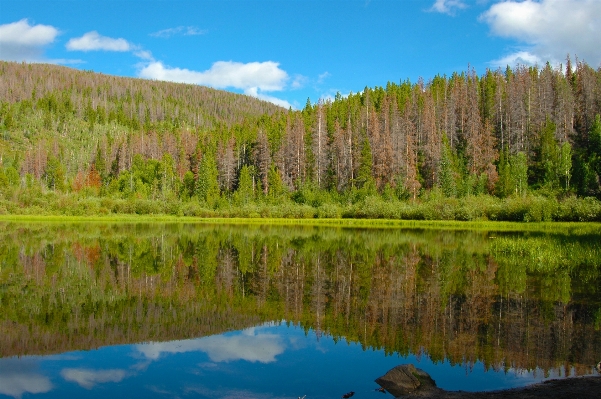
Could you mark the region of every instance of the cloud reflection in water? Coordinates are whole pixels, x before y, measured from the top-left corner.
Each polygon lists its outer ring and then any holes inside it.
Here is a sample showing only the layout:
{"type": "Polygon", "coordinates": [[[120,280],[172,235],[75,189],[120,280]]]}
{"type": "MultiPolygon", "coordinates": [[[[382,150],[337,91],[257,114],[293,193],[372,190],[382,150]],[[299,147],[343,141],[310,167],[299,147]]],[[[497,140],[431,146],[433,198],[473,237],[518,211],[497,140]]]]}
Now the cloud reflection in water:
{"type": "Polygon", "coordinates": [[[213,362],[227,362],[241,360],[252,362],[269,363],[276,361],[276,356],[284,352],[285,345],[280,335],[256,332],[255,328],[243,330],[239,335],[219,335],[190,340],[153,343],[136,345],[136,349],[148,359],[155,360],[163,354],[181,353],[197,351],[206,353],[213,362]]]}
{"type": "Polygon", "coordinates": [[[115,382],[119,382],[124,379],[127,373],[123,370],[118,369],[102,370],[95,370],[79,368],[68,368],[62,370],[60,374],[67,381],[75,382],[85,389],[92,389],[97,383],[115,382]]]}
{"type": "Polygon", "coordinates": [[[26,359],[9,358],[5,359],[0,359],[0,394],[11,396],[19,399],[25,393],[37,394],[52,391],[53,386],[49,378],[37,373],[38,363],[32,360],[26,359]]]}

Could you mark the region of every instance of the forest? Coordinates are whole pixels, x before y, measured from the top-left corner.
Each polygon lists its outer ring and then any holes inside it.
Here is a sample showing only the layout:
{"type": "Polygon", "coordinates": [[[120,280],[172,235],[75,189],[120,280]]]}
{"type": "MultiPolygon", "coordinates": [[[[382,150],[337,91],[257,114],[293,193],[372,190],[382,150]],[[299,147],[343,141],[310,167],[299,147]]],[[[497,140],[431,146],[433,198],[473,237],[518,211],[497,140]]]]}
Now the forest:
{"type": "Polygon", "coordinates": [[[52,65],[0,62],[0,214],[102,215],[107,214],[168,214],[182,216],[333,218],[349,217],[367,218],[547,221],[601,221],[601,71],[577,60],[574,65],[568,55],[565,66],[521,66],[478,73],[471,68],[448,76],[436,76],[429,80],[389,82],[383,87],[366,88],[361,92],[308,103],[301,111],[287,110],[251,97],[198,86],[110,76],[52,65]]]}

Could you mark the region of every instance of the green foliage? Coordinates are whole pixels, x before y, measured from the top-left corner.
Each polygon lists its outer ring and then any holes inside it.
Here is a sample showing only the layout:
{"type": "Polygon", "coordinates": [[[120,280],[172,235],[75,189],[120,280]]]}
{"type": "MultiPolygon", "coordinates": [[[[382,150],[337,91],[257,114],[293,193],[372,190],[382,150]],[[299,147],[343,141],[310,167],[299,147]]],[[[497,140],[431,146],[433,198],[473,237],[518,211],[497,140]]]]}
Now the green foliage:
{"type": "Polygon", "coordinates": [[[596,203],[582,199],[601,195],[601,122],[597,105],[582,105],[581,85],[592,85],[595,71],[582,64],[568,77],[548,66],[491,71],[480,77],[471,71],[436,77],[430,81],[387,83],[385,87],[365,88],[363,92],[312,105],[309,99],[302,111],[279,112],[276,107],[243,97],[194,86],[111,77],[51,66],[4,63],[0,65],[12,91],[0,101],[0,188],[6,212],[30,213],[40,209],[45,213],[70,214],[67,204],[78,212],[105,213],[152,213],[262,216],[287,215],[433,219],[478,220],[597,220],[596,203]],[[517,100],[515,109],[506,106],[510,93],[525,89],[524,83],[532,97],[517,100]],[[314,139],[318,120],[323,122],[323,142],[319,143],[321,158],[317,164],[314,139]],[[543,81],[552,82],[550,97],[536,97],[543,81]],[[553,109],[552,115],[531,110],[531,100],[540,102],[540,109],[553,109]],[[314,186],[317,165],[322,175],[318,188],[314,186]],[[95,206],[110,198],[113,206],[95,206]],[[488,197],[496,181],[495,198],[488,197]],[[573,125],[564,116],[573,114],[573,125]],[[588,213],[581,204],[593,206],[588,213]],[[456,101],[460,92],[466,101],[456,101]]]}
{"type": "Polygon", "coordinates": [[[233,200],[235,205],[239,206],[243,206],[248,204],[255,199],[255,184],[254,167],[245,165],[241,168],[238,179],[238,185],[237,189],[233,195],[233,200]]]}
{"type": "Polygon", "coordinates": [[[190,199],[193,195],[195,191],[195,186],[194,175],[191,171],[187,171],[184,176],[182,184],[182,190],[181,197],[185,200],[190,199]]]}
{"type": "Polygon", "coordinates": [[[47,187],[53,190],[63,191],[65,187],[65,172],[64,167],[60,161],[56,157],[52,156],[48,159],[44,173],[43,178],[46,183],[47,187]]]}
{"type": "Polygon", "coordinates": [[[287,190],[282,180],[279,172],[276,168],[274,164],[271,164],[268,174],[268,192],[267,197],[269,202],[275,204],[285,199],[287,192],[287,190]]]}
{"type": "Polygon", "coordinates": [[[559,185],[559,178],[557,171],[559,164],[559,149],[555,137],[556,125],[548,119],[541,132],[539,156],[539,173],[536,174],[543,178],[539,182],[540,185],[546,186],[551,189],[556,189],[559,185]]]}
{"type": "Polygon", "coordinates": [[[589,135],[590,147],[589,146],[590,156],[589,161],[597,175],[601,177],[601,116],[597,114],[593,123],[589,131],[589,135]]]}
{"type": "Polygon", "coordinates": [[[218,172],[217,167],[213,153],[206,153],[201,161],[198,174],[198,180],[196,183],[196,192],[200,200],[206,203],[210,208],[214,205],[220,194],[219,189],[218,180],[217,182],[218,172]]]}
{"type": "Polygon", "coordinates": [[[514,155],[509,155],[507,149],[501,152],[499,164],[499,179],[496,186],[497,194],[501,197],[507,197],[513,195],[522,196],[526,195],[528,188],[528,168],[527,157],[522,151],[514,155]]]}
{"type": "Polygon", "coordinates": [[[522,152],[519,152],[515,155],[510,157],[509,163],[510,165],[510,174],[512,178],[512,181],[515,192],[516,195],[523,196],[527,193],[528,189],[528,166],[526,154],[522,152]]]}
{"type": "Polygon", "coordinates": [[[565,142],[560,148],[558,172],[562,183],[562,187],[565,191],[569,191],[570,187],[570,180],[572,176],[572,148],[569,142],[565,142]]]}
{"type": "Polygon", "coordinates": [[[446,197],[457,197],[457,180],[454,162],[453,161],[453,153],[448,141],[447,135],[443,135],[443,143],[439,174],[439,184],[442,191],[446,197]]]}
{"type": "Polygon", "coordinates": [[[366,138],[362,143],[359,166],[354,184],[358,189],[366,188],[371,193],[375,187],[375,182],[373,178],[372,171],[373,158],[371,148],[369,141],[366,138]]]}

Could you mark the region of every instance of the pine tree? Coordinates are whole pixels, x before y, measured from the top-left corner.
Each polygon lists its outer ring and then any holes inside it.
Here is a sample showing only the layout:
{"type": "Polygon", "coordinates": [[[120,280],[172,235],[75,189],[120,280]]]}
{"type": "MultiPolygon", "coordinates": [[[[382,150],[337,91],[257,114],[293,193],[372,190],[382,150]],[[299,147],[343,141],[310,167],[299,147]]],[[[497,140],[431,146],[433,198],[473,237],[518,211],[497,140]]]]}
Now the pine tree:
{"type": "Polygon", "coordinates": [[[499,159],[498,170],[498,178],[497,183],[495,187],[497,195],[502,198],[507,197],[511,195],[513,190],[512,183],[512,179],[509,160],[509,154],[507,148],[501,150],[499,159]]]}
{"type": "Polygon", "coordinates": [[[268,175],[270,171],[271,161],[270,151],[268,143],[267,136],[263,131],[259,131],[254,151],[254,156],[259,177],[261,181],[262,187],[264,194],[267,194],[269,189],[269,182],[268,175]]]}
{"type": "Polygon", "coordinates": [[[315,167],[314,167],[316,178],[316,183],[319,188],[323,188],[325,185],[326,176],[328,167],[328,156],[329,150],[327,145],[328,141],[325,116],[325,108],[323,100],[320,99],[315,108],[315,118],[312,141],[312,148],[315,161],[315,167]]]}
{"type": "Polygon", "coordinates": [[[570,187],[570,181],[572,173],[572,150],[571,146],[569,142],[565,142],[561,147],[559,153],[559,166],[558,168],[561,179],[563,182],[563,190],[568,191],[570,187]]]}
{"type": "Polygon", "coordinates": [[[267,194],[269,199],[272,203],[277,204],[281,201],[286,192],[286,188],[282,180],[281,176],[279,172],[276,168],[274,164],[272,164],[269,169],[268,174],[268,185],[269,189],[267,194]]]}
{"type": "Polygon", "coordinates": [[[53,156],[49,156],[46,166],[43,177],[46,182],[47,187],[53,190],[57,191],[63,191],[65,183],[64,181],[65,177],[65,172],[63,164],[59,160],[59,159],[53,156]]]}
{"type": "Polygon", "coordinates": [[[233,196],[234,203],[238,206],[243,206],[248,204],[254,200],[255,194],[255,188],[253,182],[254,178],[253,176],[254,172],[254,168],[250,166],[244,165],[241,169],[239,174],[238,181],[238,186],[236,191],[233,196]]]}
{"type": "Polygon", "coordinates": [[[453,160],[453,153],[446,135],[443,136],[442,153],[440,161],[438,174],[439,178],[439,185],[446,197],[453,197],[457,196],[457,184],[455,168],[453,160]]]}
{"type": "Polygon", "coordinates": [[[204,153],[204,155],[200,164],[196,190],[198,196],[200,200],[206,203],[211,207],[219,197],[218,172],[214,156],[211,152],[204,153]]]}
{"type": "Polygon", "coordinates": [[[552,189],[559,187],[559,177],[558,172],[560,151],[555,138],[556,125],[548,119],[541,132],[540,139],[539,161],[538,170],[542,178],[539,184],[546,186],[552,189]]]}
{"type": "Polygon", "coordinates": [[[359,166],[356,179],[355,180],[355,186],[360,189],[365,187],[368,188],[375,187],[375,183],[372,174],[372,154],[371,147],[369,141],[365,138],[361,149],[359,166]]]}
{"type": "Polygon", "coordinates": [[[528,166],[526,154],[523,152],[518,152],[517,154],[511,157],[509,162],[510,166],[510,176],[511,176],[515,194],[521,196],[525,196],[528,190],[528,166]]]}

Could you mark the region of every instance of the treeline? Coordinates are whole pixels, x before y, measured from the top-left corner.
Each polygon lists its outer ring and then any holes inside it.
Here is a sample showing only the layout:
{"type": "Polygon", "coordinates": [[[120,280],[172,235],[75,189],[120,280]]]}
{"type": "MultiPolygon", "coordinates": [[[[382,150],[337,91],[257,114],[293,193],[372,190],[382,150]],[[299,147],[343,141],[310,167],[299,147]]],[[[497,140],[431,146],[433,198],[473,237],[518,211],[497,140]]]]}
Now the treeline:
{"type": "MultiPolygon", "coordinates": [[[[2,63],[3,100],[0,115],[3,157],[0,182],[6,201],[29,207],[24,191],[33,190],[78,198],[101,197],[133,201],[175,201],[177,210],[192,209],[221,213],[257,204],[307,206],[314,209],[313,216],[319,216],[318,208],[328,204],[336,208],[330,215],[352,214],[353,206],[373,197],[388,203],[407,202],[417,204],[434,200],[494,196],[501,207],[507,207],[505,199],[518,199],[527,205],[547,199],[557,209],[566,198],[601,196],[601,72],[580,61],[573,67],[569,58],[565,68],[529,67],[490,71],[479,77],[473,69],[448,76],[437,76],[429,81],[389,83],[385,87],[367,88],[362,92],[312,104],[309,100],[303,111],[279,111],[259,102],[244,113],[207,124],[204,115],[212,109],[213,120],[228,107],[228,101],[218,99],[217,91],[192,86],[111,77],[61,68],[62,80],[47,72],[56,67],[2,63]],[[57,81],[70,83],[70,91],[59,87],[57,81]],[[201,100],[190,100],[209,92],[214,94],[201,100]]],[[[598,206],[598,201],[590,199],[583,204],[573,199],[579,207],[598,206]]],[[[576,219],[601,219],[601,213],[576,219]]],[[[239,99],[235,94],[223,94],[218,98],[239,99]]],[[[563,219],[550,213],[549,219],[563,219]]],[[[110,213],[119,210],[104,206],[110,213]]]]}

